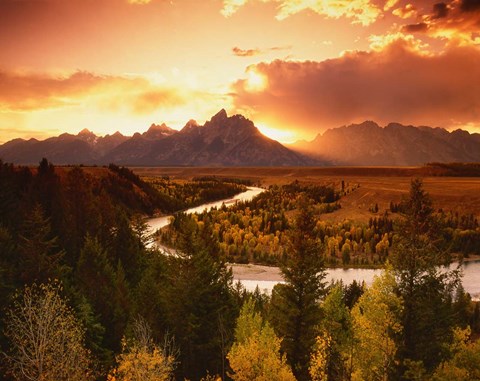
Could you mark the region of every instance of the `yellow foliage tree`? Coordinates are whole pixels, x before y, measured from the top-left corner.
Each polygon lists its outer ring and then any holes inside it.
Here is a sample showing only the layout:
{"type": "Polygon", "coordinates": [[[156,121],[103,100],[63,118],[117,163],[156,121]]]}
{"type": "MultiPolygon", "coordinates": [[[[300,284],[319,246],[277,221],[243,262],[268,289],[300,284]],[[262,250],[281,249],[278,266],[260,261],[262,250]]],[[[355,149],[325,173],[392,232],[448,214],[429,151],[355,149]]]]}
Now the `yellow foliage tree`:
{"type": "Polygon", "coordinates": [[[239,317],[235,331],[235,342],[227,356],[231,366],[233,373],[229,375],[234,381],[268,381],[272,380],[281,381],[296,381],[290,368],[286,363],[286,358],[280,354],[280,349],[281,341],[275,334],[273,330],[268,323],[264,323],[260,314],[254,311],[254,302],[248,299],[243,306],[239,317]]]}
{"type": "Polygon", "coordinates": [[[324,381],[328,380],[328,364],[329,360],[330,348],[332,343],[332,339],[329,333],[323,331],[323,334],[316,337],[315,351],[313,352],[311,357],[309,371],[312,381],[324,381]]]}
{"type": "Polygon", "coordinates": [[[398,334],[403,330],[400,318],[403,306],[402,299],[395,294],[396,281],[392,272],[388,267],[380,277],[376,277],[371,287],[362,295],[352,311],[353,322],[356,345],[354,358],[355,368],[353,380],[388,380],[389,374],[393,371],[395,355],[398,349],[392,336],[398,334]]]}
{"type": "Polygon", "coordinates": [[[461,381],[480,380],[480,340],[473,342],[469,342],[471,331],[469,327],[465,329],[457,328],[454,329],[454,340],[450,348],[452,358],[449,360],[439,365],[433,376],[433,381],[447,381],[452,380],[461,381]]]}
{"type": "Polygon", "coordinates": [[[148,325],[143,319],[138,319],[134,325],[134,339],[130,340],[123,339],[122,344],[123,350],[121,354],[117,356],[117,367],[112,371],[108,377],[108,381],[167,381],[172,379],[175,362],[175,356],[168,353],[169,351],[165,348],[161,348],[152,341],[150,329],[148,325]]]}
{"type": "Polygon", "coordinates": [[[7,371],[15,380],[48,381],[82,381],[91,380],[93,376],[89,368],[91,364],[88,351],[84,346],[84,330],[77,320],[73,311],[60,295],[62,289],[58,282],[38,285],[34,284],[25,288],[23,293],[18,295],[13,307],[7,312],[5,320],[5,335],[10,343],[10,352],[6,355],[7,371]]]}

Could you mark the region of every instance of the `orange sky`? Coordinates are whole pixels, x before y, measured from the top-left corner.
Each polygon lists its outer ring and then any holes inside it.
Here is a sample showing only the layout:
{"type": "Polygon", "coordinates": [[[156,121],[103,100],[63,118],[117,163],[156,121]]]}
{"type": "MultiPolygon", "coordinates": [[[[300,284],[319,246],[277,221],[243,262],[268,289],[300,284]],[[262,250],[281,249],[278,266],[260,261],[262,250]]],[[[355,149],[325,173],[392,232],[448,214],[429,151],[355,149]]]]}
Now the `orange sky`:
{"type": "Polygon", "coordinates": [[[0,143],[15,138],[43,138],[64,132],[77,133],[84,127],[102,135],[119,131],[125,134],[146,130],[151,123],[163,123],[179,130],[191,118],[202,123],[222,108],[231,113],[241,113],[252,119],[263,132],[282,141],[292,141],[302,138],[310,139],[325,129],[368,119],[384,124],[394,121],[406,124],[438,126],[480,132],[480,0],[428,1],[370,0],[41,0],[0,0],[0,143]]]}

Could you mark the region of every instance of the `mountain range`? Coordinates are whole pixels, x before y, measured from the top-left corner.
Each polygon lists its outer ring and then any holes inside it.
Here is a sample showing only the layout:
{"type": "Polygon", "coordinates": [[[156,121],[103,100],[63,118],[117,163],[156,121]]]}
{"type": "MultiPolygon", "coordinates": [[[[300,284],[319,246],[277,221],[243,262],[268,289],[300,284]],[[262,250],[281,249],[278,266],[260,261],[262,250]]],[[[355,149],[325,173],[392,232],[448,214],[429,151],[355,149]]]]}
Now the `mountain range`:
{"type": "Polygon", "coordinates": [[[374,166],[405,166],[420,165],[430,162],[480,162],[480,134],[459,130],[451,132],[440,128],[406,126],[392,122],[383,128],[371,121],[330,129],[309,142],[302,141],[286,146],[261,134],[253,122],[240,115],[228,116],[225,110],[221,110],[202,126],[191,119],[179,132],[163,124],[152,124],[146,132],[125,136],[118,132],[100,137],[86,129],[75,135],[66,133],[45,140],[29,139],[14,139],[0,146],[0,160],[20,164],[36,164],[44,157],[56,164],[103,164],[114,163],[120,165],[143,166],[302,166],[325,165],[374,166]]]}
{"type": "Polygon", "coordinates": [[[119,133],[98,137],[87,129],[82,130],[78,135],[64,134],[44,140],[28,139],[15,139],[0,146],[0,159],[18,164],[36,164],[44,157],[56,164],[103,164],[114,163],[119,165],[142,166],[300,166],[320,164],[317,160],[291,150],[274,140],[262,135],[252,122],[241,115],[228,116],[223,109],[202,126],[191,120],[179,131],[170,128],[164,124],[160,125],[152,124],[148,130],[142,134],[136,133],[130,138],[119,133]]]}
{"type": "Polygon", "coordinates": [[[442,128],[435,128],[424,126],[417,127],[391,123],[383,127],[372,121],[366,121],[362,123],[330,129],[321,134],[317,135],[315,139],[309,142],[305,141],[298,141],[288,147],[311,156],[330,165],[359,166],[413,166],[436,162],[448,163],[459,162],[480,162],[480,134],[468,132],[460,129],[450,132],[442,128]]]}

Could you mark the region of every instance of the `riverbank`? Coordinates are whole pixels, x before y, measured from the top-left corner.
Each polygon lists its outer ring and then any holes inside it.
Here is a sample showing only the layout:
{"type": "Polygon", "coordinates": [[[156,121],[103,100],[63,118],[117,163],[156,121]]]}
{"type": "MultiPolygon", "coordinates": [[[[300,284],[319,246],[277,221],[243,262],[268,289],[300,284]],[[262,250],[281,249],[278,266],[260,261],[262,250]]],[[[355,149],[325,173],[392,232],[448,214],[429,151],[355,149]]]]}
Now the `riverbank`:
{"type": "Polygon", "coordinates": [[[240,264],[228,263],[227,266],[228,268],[232,269],[234,279],[239,280],[247,280],[268,281],[272,281],[277,282],[284,281],[279,267],[267,266],[263,265],[245,264],[240,264]]]}

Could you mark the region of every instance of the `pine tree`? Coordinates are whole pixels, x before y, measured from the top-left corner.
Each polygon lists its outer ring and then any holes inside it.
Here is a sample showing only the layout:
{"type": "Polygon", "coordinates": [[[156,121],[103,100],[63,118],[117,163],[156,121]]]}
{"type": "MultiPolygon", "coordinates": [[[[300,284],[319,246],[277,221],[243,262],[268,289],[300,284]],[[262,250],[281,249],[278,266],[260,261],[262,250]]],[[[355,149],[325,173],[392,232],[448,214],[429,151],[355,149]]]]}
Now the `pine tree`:
{"type": "Polygon", "coordinates": [[[227,270],[223,262],[219,261],[217,252],[212,252],[212,245],[202,239],[202,234],[197,229],[195,221],[185,218],[179,225],[179,241],[175,255],[169,257],[169,265],[167,283],[165,294],[165,305],[167,317],[167,324],[180,349],[180,365],[177,372],[179,377],[186,377],[190,379],[198,379],[208,371],[213,374],[225,374],[224,360],[226,347],[231,342],[236,306],[232,290],[232,276],[231,271],[227,270]]]}
{"type": "Polygon", "coordinates": [[[310,357],[315,340],[316,327],[321,319],[320,301],[325,292],[323,280],[325,276],[323,264],[323,248],[320,242],[315,238],[314,231],[316,223],[312,207],[308,204],[308,200],[304,198],[300,203],[300,208],[290,240],[291,244],[286,263],[280,268],[286,283],[276,286],[272,294],[271,320],[277,335],[283,338],[282,349],[286,352],[288,360],[297,379],[301,381],[308,379],[308,372],[310,357]]]}
{"type": "Polygon", "coordinates": [[[405,205],[404,221],[399,224],[392,248],[391,260],[398,286],[398,293],[404,299],[403,322],[403,334],[400,345],[400,358],[416,362],[420,361],[428,371],[433,370],[446,355],[446,349],[451,339],[452,327],[454,323],[452,304],[452,294],[455,288],[459,283],[459,274],[458,270],[450,271],[441,271],[440,266],[450,264],[450,256],[440,235],[441,229],[433,213],[432,202],[430,198],[423,188],[422,181],[414,178],[411,183],[410,195],[405,205]]]}
{"type": "Polygon", "coordinates": [[[65,252],[58,247],[58,238],[52,234],[50,222],[50,219],[45,216],[43,209],[39,204],[36,204],[27,216],[22,226],[18,251],[19,255],[19,278],[26,284],[30,284],[34,282],[44,283],[51,279],[60,279],[65,273],[67,269],[62,263],[65,252]]]}

